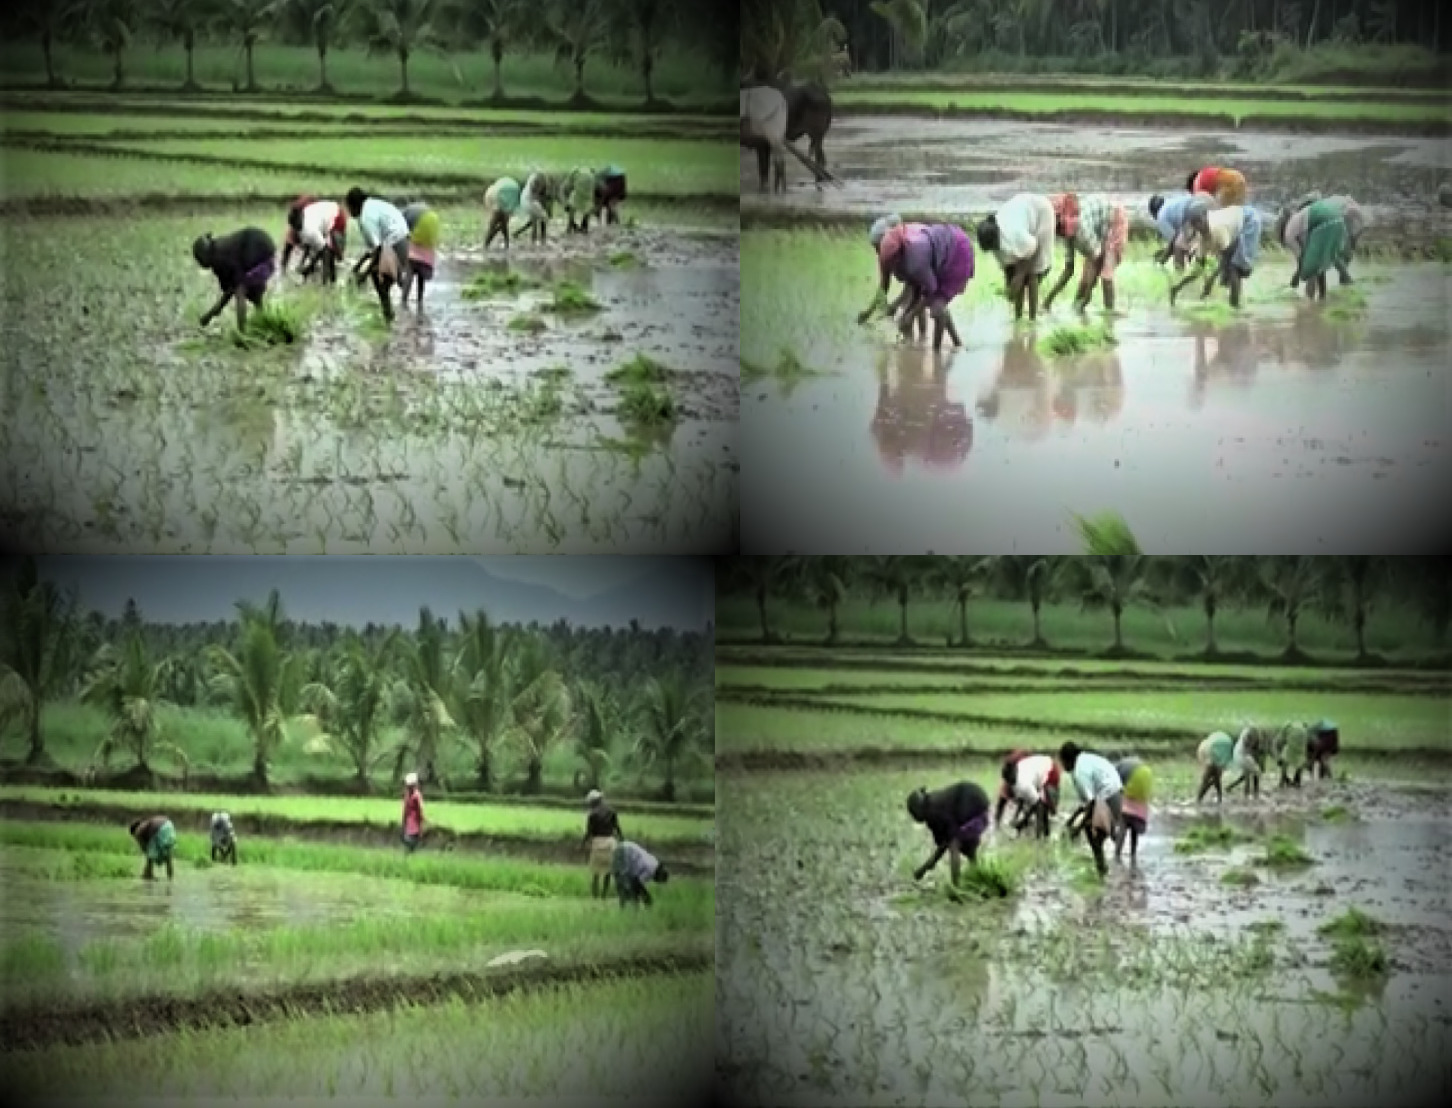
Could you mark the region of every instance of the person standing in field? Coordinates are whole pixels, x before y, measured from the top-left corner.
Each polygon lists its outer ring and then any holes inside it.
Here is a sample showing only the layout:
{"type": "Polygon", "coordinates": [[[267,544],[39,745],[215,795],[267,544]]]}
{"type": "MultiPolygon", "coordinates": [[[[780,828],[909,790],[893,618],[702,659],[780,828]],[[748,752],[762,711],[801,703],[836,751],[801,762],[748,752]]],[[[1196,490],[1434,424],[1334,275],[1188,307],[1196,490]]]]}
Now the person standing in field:
{"type": "Polygon", "coordinates": [[[990,804],[987,794],[978,784],[968,781],[963,781],[931,793],[924,788],[916,789],[907,799],[907,810],[915,822],[925,825],[934,838],[935,850],[931,857],[913,872],[914,881],[919,881],[939,863],[945,853],[949,854],[952,885],[958,885],[961,869],[961,857],[966,855],[969,864],[976,864],[979,846],[989,824],[990,804]]]}
{"type": "Polygon", "coordinates": [[[1014,196],[977,226],[977,241],[981,250],[995,254],[1004,270],[1007,296],[1014,307],[1015,319],[1021,319],[1024,297],[1027,292],[1030,322],[1037,318],[1039,285],[1052,268],[1055,233],[1055,218],[1052,203],[1046,195],[1022,193],[1014,196]]]}
{"type": "Polygon", "coordinates": [[[485,191],[484,202],[486,218],[486,232],[483,246],[487,250],[496,235],[502,235],[505,249],[509,247],[509,220],[519,208],[521,199],[521,187],[517,181],[509,177],[499,177],[485,191]]]}
{"type": "Polygon", "coordinates": [[[1191,194],[1199,193],[1214,197],[1217,204],[1222,207],[1242,206],[1246,203],[1248,190],[1245,177],[1237,170],[1215,167],[1208,167],[1190,172],[1187,182],[1187,189],[1191,194]]]}
{"type": "Polygon", "coordinates": [[[391,323],[394,317],[391,301],[391,288],[401,282],[409,267],[409,229],[403,214],[393,204],[382,198],[368,194],[363,189],[355,187],[346,196],[346,208],[358,223],[367,250],[355,267],[354,276],[360,282],[367,276],[371,276],[385,320],[391,323]]]}
{"type": "Polygon", "coordinates": [[[1148,766],[1141,760],[1133,756],[1128,756],[1115,761],[1115,770],[1123,784],[1123,822],[1125,833],[1117,840],[1115,853],[1116,861],[1120,860],[1125,836],[1129,839],[1132,866],[1137,860],[1137,846],[1139,838],[1146,833],[1152,788],[1152,775],[1148,766]]]}
{"type": "Polygon", "coordinates": [[[1050,820],[1057,810],[1059,797],[1060,775],[1059,767],[1050,755],[1032,755],[1022,751],[1015,751],[1002,765],[1000,795],[995,809],[994,826],[999,826],[1004,809],[1010,799],[1016,802],[1016,813],[1013,823],[1015,829],[1021,831],[1031,822],[1036,822],[1038,835],[1042,838],[1048,838],[1050,820]]]}
{"type": "Polygon", "coordinates": [[[1218,804],[1224,801],[1222,783],[1224,772],[1232,763],[1236,744],[1229,734],[1223,731],[1216,731],[1200,743],[1197,749],[1197,759],[1202,767],[1202,777],[1195,803],[1200,803],[1211,788],[1215,789],[1218,804]]]}
{"type": "Polygon", "coordinates": [[[235,866],[237,862],[236,838],[230,814],[226,812],[217,812],[212,815],[210,824],[211,842],[211,861],[215,863],[225,861],[235,866]]]}
{"type": "Polygon", "coordinates": [[[1099,875],[1105,877],[1108,868],[1103,849],[1105,841],[1113,836],[1117,850],[1121,845],[1124,832],[1123,817],[1123,784],[1113,765],[1101,755],[1081,748],[1071,740],[1060,747],[1058,761],[1070,775],[1082,806],[1069,818],[1070,827],[1081,826],[1085,831],[1099,875]]]}
{"type": "Polygon", "coordinates": [[[615,844],[612,859],[612,869],[620,905],[622,909],[628,906],[652,906],[653,902],[647,887],[650,882],[667,883],[669,876],[667,869],[659,860],[632,841],[620,840],[615,844]]]}
{"type": "Polygon", "coordinates": [[[401,210],[409,229],[409,263],[402,284],[402,303],[406,308],[411,284],[417,279],[417,305],[421,308],[426,283],[433,279],[436,262],[436,253],[440,237],[440,223],[438,214],[422,201],[417,201],[407,205],[401,210]]]}
{"type": "Polygon", "coordinates": [[[584,839],[582,845],[588,846],[592,898],[606,898],[609,894],[615,846],[623,837],[617,814],[604,800],[603,795],[599,790],[591,790],[587,796],[587,819],[584,839]]]}
{"type": "Polygon", "coordinates": [[[266,232],[257,227],[248,227],[220,239],[208,234],[194,240],[193,257],[199,266],[212,272],[222,290],[218,302],[200,317],[200,325],[205,328],[221,313],[229,301],[235,301],[238,331],[245,329],[247,303],[261,309],[267,285],[276,269],[276,251],[273,242],[266,232]]]}
{"type": "Polygon", "coordinates": [[[1059,279],[1044,300],[1043,307],[1046,312],[1074,273],[1076,252],[1085,258],[1085,268],[1075,299],[1075,310],[1087,308],[1097,282],[1102,284],[1104,308],[1110,311],[1114,310],[1114,275],[1123,258],[1128,236],[1128,217],[1124,207],[1101,196],[1078,197],[1074,192],[1051,195],[1050,201],[1055,213],[1056,234],[1067,241],[1066,263],[1059,279]]]}
{"type": "Polygon", "coordinates": [[[419,847],[424,825],[424,810],[417,772],[409,772],[404,779],[403,822],[402,839],[406,855],[412,854],[419,847]]]}
{"type": "Polygon", "coordinates": [[[162,815],[158,815],[145,819],[137,819],[130,824],[129,831],[144,853],[146,861],[141,877],[145,880],[154,880],[153,865],[165,865],[168,882],[173,879],[173,855],[176,842],[176,834],[172,820],[162,815]]]}

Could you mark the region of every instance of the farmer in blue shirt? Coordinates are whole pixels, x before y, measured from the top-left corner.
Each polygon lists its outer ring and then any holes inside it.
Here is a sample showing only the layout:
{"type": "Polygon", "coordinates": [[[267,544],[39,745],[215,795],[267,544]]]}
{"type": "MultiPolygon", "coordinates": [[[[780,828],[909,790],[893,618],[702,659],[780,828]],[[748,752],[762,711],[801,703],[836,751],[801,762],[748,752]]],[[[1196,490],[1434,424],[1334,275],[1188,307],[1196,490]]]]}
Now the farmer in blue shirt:
{"type": "Polygon", "coordinates": [[[1059,752],[1059,761],[1065,772],[1070,774],[1082,806],[1070,817],[1068,826],[1072,838],[1079,828],[1084,830],[1094,856],[1096,868],[1102,878],[1107,874],[1107,863],[1104,856],[1104,844],[1112,835],[1117,850],[1121,848],[1124,832],[1123,807],[1123,784],[1113,764],[1101,755],[1081,748],[1072,741],[1064,743],[1059,752]]]}
{"type": "Polygon", "coordinates": [[[1162,264],[1174,256],[1176,268],[1182,270],[1186,254],[1191,231],[1198,231],[1207,242],[1210,237],[1208,215],[1214,203],[1207,195],[1184,193],[1167,200],[1159,195],[1152,196],[1149,202],[1149,212],[1161,237],[1165,240],[1166,246],[1155,258],[1157,264],[1162,264]]]}

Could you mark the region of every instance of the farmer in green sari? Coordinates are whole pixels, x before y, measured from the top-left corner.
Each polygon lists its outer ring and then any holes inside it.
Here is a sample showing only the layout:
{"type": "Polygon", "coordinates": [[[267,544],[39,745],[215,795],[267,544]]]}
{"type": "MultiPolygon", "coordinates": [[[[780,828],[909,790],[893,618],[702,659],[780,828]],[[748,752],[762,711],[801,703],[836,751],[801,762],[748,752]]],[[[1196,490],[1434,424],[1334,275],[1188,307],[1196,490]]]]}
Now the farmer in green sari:
{"type": "Polygon", "coordinates": [[[172,822],[166,816],[159,815],[146,819],[137,819],[130,824],[129,831],[143,851],[147,861],[141,877],[145,880],[154,880],[153,865],[165,865],[168,881],[173,879],[173,854],[176,842],[176,833],[172,822]]]}
{"type": "Polygon", "coordinates": [[[589,219],[595,208],[596,173],[591,167],[576,167],[564,175],[560,188],[560,196],[567,218],[567,233],[586,233],[589,219]]]}
{"type": "MultiPolygon", "coordinates": [[[[1293,289],[1305,278],[1302,273],[1303,261],[1310,245],[1312,209],[1318,204],[1325,205],[1321,212],[1339,211],[1345,229],[1344,247],[1329,262],[1337,271],[1340,285],[1353,284],[1349,266],[1357,245],[1368,224],[1365,212],[1351,196],[1343,195],[1322,198],[1319,192],[1312,192],[1303,196],[1283,210],[1278,220],[1277,238],[1294,255],[1297,267],[1290,284],[1293,289]]],[[[1319,288],[1322,299],[1325,285],[1323,268],[1319,288]]]]}
{"type": "Polygon", "coordinates": [[[1313,203],[1292,217],[1287,226],[1285,242],[1298,256],[1297,269],[1290,282],[1292,289],[1305,282],[1307,298],[1324,300],[1326,296],[1326,273],[1349,255],[1349,234],[1343,208],[1326,200],[1313,203]],[[1305,243],[1298,251],[1295,245],[1296,241],[1305,243]],[[1303,214],[1304,218],[1303,230],[1300,221],[1303,214]]]}

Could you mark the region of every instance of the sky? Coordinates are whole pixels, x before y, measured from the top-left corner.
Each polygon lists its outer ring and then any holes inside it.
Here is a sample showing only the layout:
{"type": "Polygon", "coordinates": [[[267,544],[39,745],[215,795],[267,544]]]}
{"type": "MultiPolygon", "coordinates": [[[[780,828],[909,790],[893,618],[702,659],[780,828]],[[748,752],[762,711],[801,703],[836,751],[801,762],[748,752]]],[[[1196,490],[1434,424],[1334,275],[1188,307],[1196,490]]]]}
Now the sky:
{"type": "Polygon", "coordinates": [[[710,559],[623,557],[393,557],[49,556],[38,559],[42,575],[79,592],[82,605],[116,617],[133,596],[148,622],[186,622],[233,618],[236,599],[263,600],[274,586],[280,591],[288,616],[301,621],[328,621],[359,626],[368,622],[414,626],[421,605],[450,618],[483,607],[496,621],[552,623],[558,619],[585,626],[625,626],[634,618],[647,628],[665,626],[703,630],[714,613],[714,581],[710,559]]]}

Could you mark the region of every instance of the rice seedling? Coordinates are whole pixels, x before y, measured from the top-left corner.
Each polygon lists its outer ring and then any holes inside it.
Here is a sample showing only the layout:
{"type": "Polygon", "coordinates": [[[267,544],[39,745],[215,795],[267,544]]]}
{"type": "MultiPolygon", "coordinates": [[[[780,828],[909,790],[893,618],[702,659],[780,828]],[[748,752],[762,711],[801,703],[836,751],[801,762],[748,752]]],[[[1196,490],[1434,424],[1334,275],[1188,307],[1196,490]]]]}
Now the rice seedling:
{"type": "Polygon", "coordinates": [[[1339,934],[1334,938],[1331,960],[1331,966],[1337,973],[1352,979],[1374,978],[1386,975],[1390,968],[1389,959],[1384,949],[1379,943],[1360,934],[1339,934]]]}
{"type": "Polygon", "coordinates": [[[1176,306],[1176,311],[1184,318],[1196,323],[1218,326],[1225,326],[1235,321],[1241,313],[1227,303],[1217,300],[1204,300],[1176,306]]]}
{"type": "Polygon", "coordinates": [[[968,898],[983,900],[1008,898],[1016,894],[1020,887],[1020,877],[1015,868],[999,856],[986,855],[979,858],[975,863],[963,869],[958,887],[949,886],[950,890],[968,898]]]}
{"type": "Polygon", "coordinates": [[[305,321],[302,313],[296,305],[275,299],[248,313],[245,331],[232,330],[232,338],[236,344],[245,348],[264,346],[291,345],[300,342],[305,332],[305,321]]]}
{"type": "Polygon", "coordinates": [[[1353,906],[1334,918],[1320,925],[1317,929],[1320,934],[1336,938],[1372,937],[1382,934],[1385,930],[1385,926],[1381,921],[1353,906]]]}
{"type": "Polygon", "coordinates": [[[1193,854],[1225,849],[1253,840],[1254,836],[1249,833],[1225,823],[1199,823],[1193,825],[1175,841],[1174,852],[1180,854],[1193,854]]]}
{"type": "Polygon", "coordinates": [[[629,250],[612,253],[609,258],[609,264],[615,268],[638,268],[641,264],[639,258],[629,250]]]}
{"type": "Polygon", "coordinates": [[[1344,823],[1353,821],[1357,818],[1355,813],[1345,805],[1336,804],[1327,806],[1321,810],[1320,815],[1321,820],[1328,823],[1344,823]]]}
{"type": "Polygon", "coordinates": [[[538,279],[513,268],[489,268],[473,276],[460,290],[460,295],[467,300],[489,299],[517,295],[522,292],[539,287],[541,283],[538,279]]]}
{"type": "Polygon", "coordinates": [[[676,405],[670,391],[641,382],[635,382],[624,387],[620,393],[618,411],[622,420],[631,424],[649,427],[673,424],[678,418],[676,405]]]}
{"type": "Polygon", "coordinates": [[[1305,852],[1297,842],[1284,835],[1273,835],[1266,841],[1264,852],[1258,859],[1258,864],[1274,868],[1298,868],[1315,864],[1315,859],[1305,852]]]}
{"type": "Polygon", "coordinates": [[[547,325],[543,319],[536,315],[526,313],[512,316],[506,326],[509,331],[522,334],[537,335],[547,330],[547,325]]]}
{"type": "Polygon", "coordinates": [[[629,360],[607,371],[604,379],[609,383],[619,385],[633,385],[640,384],[655,385],[664,384],[672,378],[673,372],[669,367],[645,354],[638,353],[629,360]]]}
{"type": "Polygon", "coordinates": [[[577,283],[572,281],[562,281],[554,286],[551,300],[547,306],[548,310],[565,315],[593,313],[602,310],[602,306],[591,296],[589,292],[577,283]]]}
{"type": "Polygon", "coordinates": [[[1059,324],[1038,340],[1038,350],[1047,357],[1066,357],[1088,353],[1118,345],[1109,323],[1101,322],[1090,324],[1059,324]]]}
{"type": "Polygon", "coordinates": [[[1225,871],[1221,877],[1221,884],[1242,888],[1252,887],[1260,884],[1260,878],[1254,871],[1247,868],[1232,868],[1225,871]]]}

